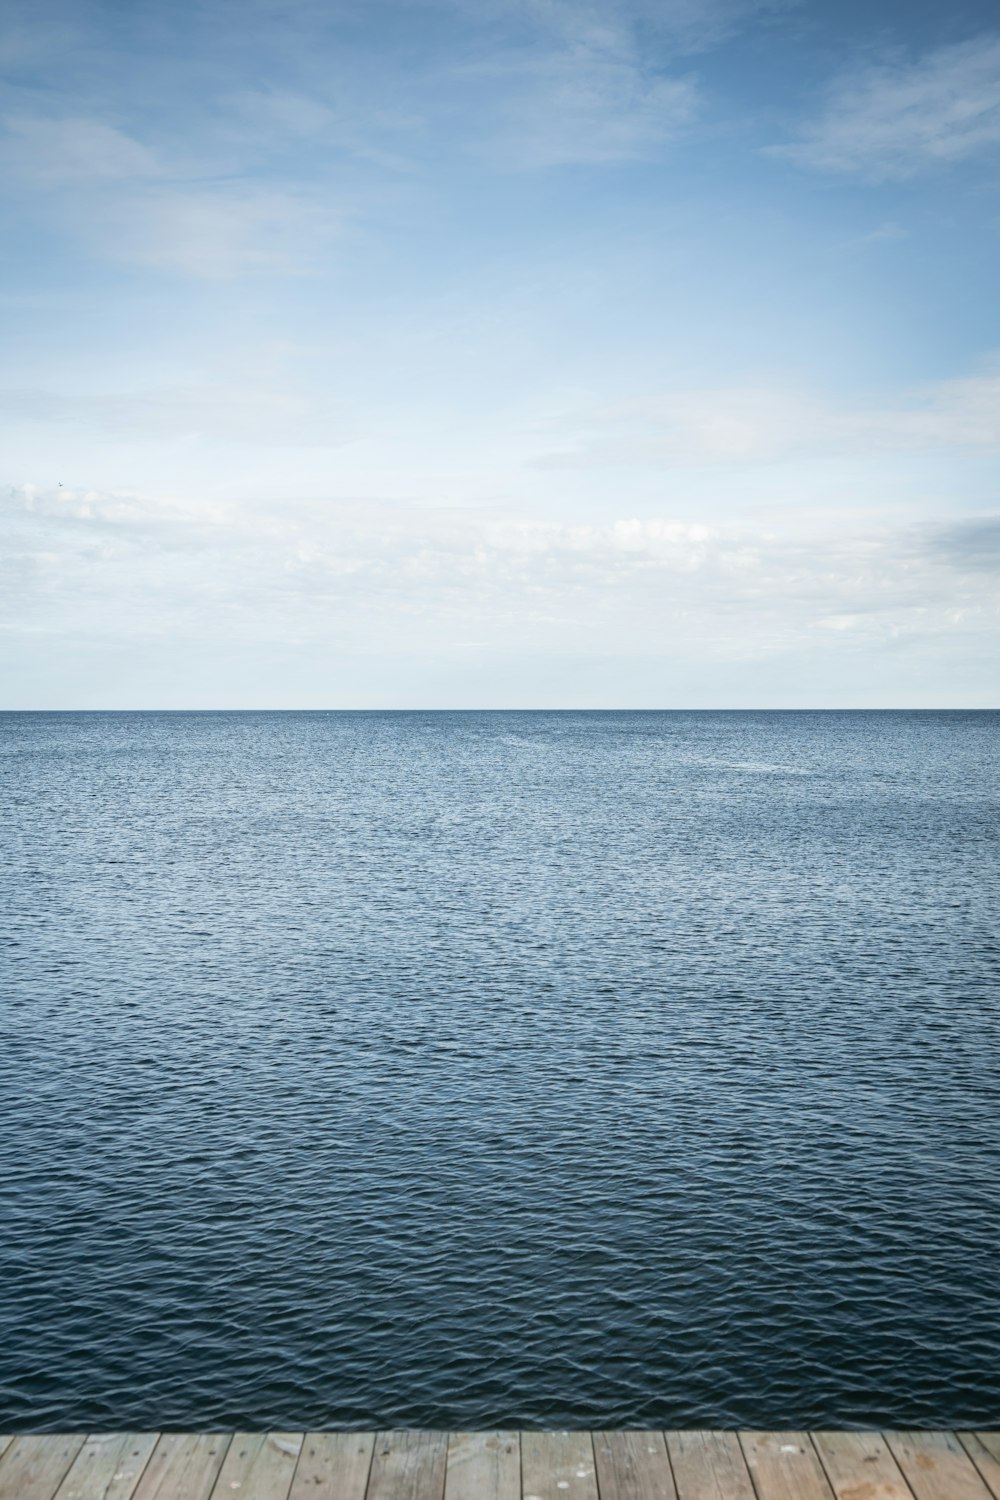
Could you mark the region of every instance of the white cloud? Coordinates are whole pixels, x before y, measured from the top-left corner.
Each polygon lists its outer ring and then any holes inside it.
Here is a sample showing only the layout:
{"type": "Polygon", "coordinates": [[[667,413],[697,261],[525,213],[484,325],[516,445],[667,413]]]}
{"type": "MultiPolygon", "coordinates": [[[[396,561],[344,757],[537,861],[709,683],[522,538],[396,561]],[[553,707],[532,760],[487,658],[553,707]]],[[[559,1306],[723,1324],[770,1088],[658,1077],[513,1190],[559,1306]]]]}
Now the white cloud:
{"type": "Polygon", "coordinates": [[[155,154],[120,130],[96,119],[84,117],[51,117],[16,114],[4,118],[3,155],[20,173],[40,185],[74,184],[93,181],[155,177],[162,171],[155,154]]]}
{"type": "Polygon", "coordinates": [[[274,188],[238,171],[219,171],[220,162],[204,161],[194,169],[189,148],[172,159],[94,118],[58,117],[9,116],[3,154],[24,183],[54,195],[59,211],[84,239],[113,259],[159,268],[197,279],[225,279],[262,272],[297,274],[309,270],[338,237],[346,217],[327,191],[284,184],[274,188]]]}
{"type": "Polygon", "coordinates": [[[964,571],[975,570],[1000,575],[1000,514],[975,517],[943,526],[935,533],[934,544],[937,551],[949,564],[964,571]]]}
{"type": "Polygon", "coordinates": [[[772,149],[803,166],[836,172],[861,174],[875,180],[907,178],[926,168],[958,161],[1000,145],[1000,36],[990,33],[969,41],[940,48],[915,61],[888,63],[855,71],[835,81],[821,116],[804,128],[798,141],[772,149]]]}
{"type": "Polygon", "coordinates": [[[745,23],[794,8],[799,0],[452,0],[453,7],[468,19],[478,22],[500,19],[530,24],[536,31],[575,47],[583,38],[611,31],[641,33],[669,47],[672,53],[696,53],[715,46],[745,23]]]}
{"type": "Polygon", "coordinates": [[[648,77],[632,60],[621,57],[576,53],[541,61],[519,71],[524,82],[506,103],[510,121],[500,137],[501,152],[520,167],[545,168],[579,164],[604,164],[645,157],[674,137],[697,116],[699,104],[698,88],[693,79],[648,77]]]}
{"type": "Polygon", "coordinates": [[[919,386],[893,399],[839,402],[803,391],[754,387],[680,391],[645,397],[565,416],[559,423],[565,446],[551,448],[538,461],[543,467],[660,466],[770,462],[794,457],[916,451],[935,448],[1000,449],[1000,370],[988,366],[983,373],[919,386]]]}
{"type": "Polygon", "coordinates": [[[234,102],[264,130],[288,131],[292,136],[308,138],[325,134],[338,123],[337,115],[330,105],[300,92],[278,88],[262,89],[258,88],[237,95],[234,102]]]}
{"type": "Polygon", "coordinates": [[[196,439],[213,443],[265,446],[333,447],[345,441],[351,433],[338,403],[291,387],[249,383],[220,372],[214,380],[184,385],[162,385],[128,390],[59,392],[54,390],[0,389],[0,413],[4,418],[51,430],[55,424],[93,430],[121,441],[142,438],[177,440],[196,439]]]}
{"type": "MultiPolygon", "coordinates": [[[[684,130],[696,118],[701,105],[696,79],[664,69],[662,45],[650,49],[641,35],[642,6],[541,3],[522,5],[501,5],[496,13],[528,21],[528,29],[512,37],[501,36],[455,72],[481,94],[479,112],[484,123],[483,142],[492,156],[518,168],[543,169],[577,165],[601,165],[649,157],[684,130]]],[[[655,24],[670,29],[667,12],[655,24]]],[[[681,49],[670,50],[671,65],[681,49]]]]}
{"type": "Polygon", "coordinates": [[[132,195],[115,203],[106,214],[100,234],[104,250],[117,258],[207,280],[224,279],[261,272],[304,273],[315,263],[316,257],[336,239],[343,222],[336,209],[304,192],[259,189],[239,185],[170,190],[132,195]]]}
{"type": "Polygon", "coordinates": [[[713,525],[674,516],[598,522],[547,522],[514,515],[476,515],[372,503],[198,503],[120,494],[23,488],[8,491],[3,500],[7,630],[88,636],[221,637],[243,644],[275,640],[321,642],[346,632],[402,653],[448,651],[456,638],[491,640],[560,653],[570,649],[637,651],[669,640],[688,639],[708,658],[735,661],[796,649],[809,633],[842,635],[852,647],[911,636],[946,636],[956,631],[991,632],[1000,625],[995,541],[1000,518],[903,528],[802,517],[713,525]]]}
{"type": "Polygon", "coordinates": [[[1000,371],[995,362],[962,378],[850,397],[791,387],[693,387],[623,396],[615,401],[558,396],[545,384],[516,400],[484,405],[475,389],[466,406],[457,387],[445,392],[419,372],[428,370],[416,332],[403,330],[410,365],[395,369],[396,385],[387,388],[382,372],[392,359],[393,346],[367,351],[346,340],[334,357],[324,345],[239,342],[209,352],[196,364],[143,371],[127,384],[118,369],[75,361],[45,383],[0,386],[0,420],[7,434],[8,474],[119,486],[136,473],[155,474],[159,490],[234,496],[276,489],[291,502],[322,493],[405,496],[422,505],[497,506],[552,515],[611,507],[656,515],[666,493],[693,516],[725,516],[746,505],[833,504],[846,480],[854,503],[934,505],[933,487],[947,473],[951,493],[971,504],[987,503],[989,459],[1000,449],[1000,371]]]}

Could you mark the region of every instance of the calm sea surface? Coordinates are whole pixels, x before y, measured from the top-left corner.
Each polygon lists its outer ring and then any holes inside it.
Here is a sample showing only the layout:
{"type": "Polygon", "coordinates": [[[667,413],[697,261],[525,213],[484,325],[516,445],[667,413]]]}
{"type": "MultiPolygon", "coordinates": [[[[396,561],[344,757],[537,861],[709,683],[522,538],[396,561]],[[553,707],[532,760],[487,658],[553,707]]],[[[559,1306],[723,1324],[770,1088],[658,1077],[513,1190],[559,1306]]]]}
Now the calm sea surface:
{"type": "Polygon", "coordinates": [[[984,713],[121,714],[0,716],[2,961],[0,1092],[0,1426],[40,1429],[370,1425],[970,1425],[1000,1422],[1000,849],[1000,715],[984,713]]]}

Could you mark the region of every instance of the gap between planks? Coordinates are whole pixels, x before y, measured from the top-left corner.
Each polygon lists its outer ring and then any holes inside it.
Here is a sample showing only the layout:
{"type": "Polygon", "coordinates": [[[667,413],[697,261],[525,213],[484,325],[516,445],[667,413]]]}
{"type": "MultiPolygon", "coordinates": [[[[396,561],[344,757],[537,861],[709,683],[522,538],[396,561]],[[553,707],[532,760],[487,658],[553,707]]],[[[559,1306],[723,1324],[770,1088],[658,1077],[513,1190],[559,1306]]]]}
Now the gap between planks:
{"type": "Polygon", "coordinates": [[[0,1500],[1000,1500],[1000,1433],[949,1432],[573,1431],[495,1431],[479,1432],[420,1431],[199,1434],[72,1434],[0,1436],[0,1500]]]}

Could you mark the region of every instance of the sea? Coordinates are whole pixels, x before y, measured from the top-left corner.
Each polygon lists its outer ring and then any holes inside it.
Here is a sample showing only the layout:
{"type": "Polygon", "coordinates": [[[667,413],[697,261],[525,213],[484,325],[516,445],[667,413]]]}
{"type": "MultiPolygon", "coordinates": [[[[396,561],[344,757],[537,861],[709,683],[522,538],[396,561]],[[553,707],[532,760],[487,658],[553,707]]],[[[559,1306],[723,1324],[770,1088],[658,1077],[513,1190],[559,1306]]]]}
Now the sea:
{"type": "Polygon", "coordinates": [[[46,1430],[380,1427],[998,1426],[1000,1414],[1000,714],[987,712],[97,712],[0,715],[0,1428],[46,1430]]]}

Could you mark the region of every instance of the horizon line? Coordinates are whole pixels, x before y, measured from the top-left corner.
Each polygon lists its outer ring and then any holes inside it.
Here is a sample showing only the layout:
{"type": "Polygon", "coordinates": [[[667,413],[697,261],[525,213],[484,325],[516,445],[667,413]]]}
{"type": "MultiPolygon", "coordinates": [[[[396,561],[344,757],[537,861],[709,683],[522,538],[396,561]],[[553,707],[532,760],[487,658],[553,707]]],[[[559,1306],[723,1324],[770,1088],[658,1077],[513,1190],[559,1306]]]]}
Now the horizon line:
{"type": "Polygon", "coordinates": [[[118,707],[110,708],[0,707],[0,715],[27,714],[290,714],[426,714],[545,713],[552,714],[699,713],[949,713],[999,713],[1000,705],[967,705],[915,706],[899,705],[895,706],[725,706],[545,707],[510,706],[502,707],[195,707],[118,707]]]}

